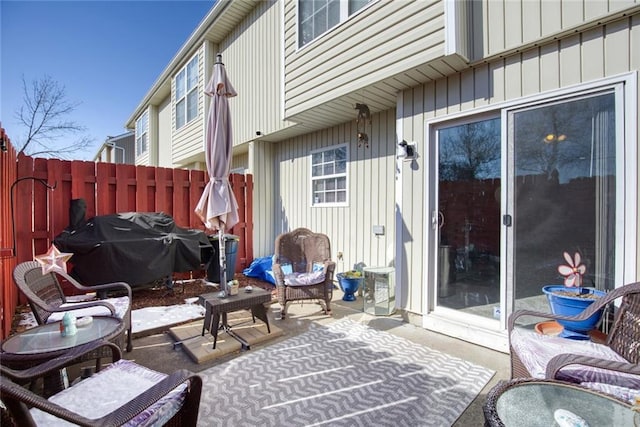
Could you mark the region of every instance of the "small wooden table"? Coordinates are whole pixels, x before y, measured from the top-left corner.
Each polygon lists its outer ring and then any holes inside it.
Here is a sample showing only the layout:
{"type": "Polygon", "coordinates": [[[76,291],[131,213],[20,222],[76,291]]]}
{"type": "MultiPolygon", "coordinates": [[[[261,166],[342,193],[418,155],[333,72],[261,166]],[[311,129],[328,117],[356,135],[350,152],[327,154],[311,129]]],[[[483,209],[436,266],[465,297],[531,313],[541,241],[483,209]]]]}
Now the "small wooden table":
{"type": "Polygon", "coordinates": [[[238,294],[221,298],[219,292],[210,293],[204,294],[199,296],[199,303],[205,307],[205,318],[203,324],[202,335],[203,337],[206,329],[213,335],[214,339],[213,348],[216,348],[218,332],[220,328],[227,332],[246,345],[237,335],[233,334],[227,320],[227,313],[242,310],[251,310],[254,324],[256,316],[266,324],[268,333],[271,333],[265,303],[271,302],[271,292],[259,288],[255,288],[250,292],[246,292],[241,288],[238,294]],[[222,316],[222,325],[220,325],[220,319],[222,316]]]}
{"type": "Polygon", "coordinates": [[[553,380],[531,379],[516,379],[508,381],[502,381],[489,392],[484,406],[485,426],[523,427],[546,426],[556,425],[554,417],[555,411],[563,409],[581,417],[591,426],[615,425],[620,426],[634,426],[634,415],[640,415],[631,409],[631,405],[616,398],[579,385],[553,380]]]}
{"type": "MultiPolygon", "coordinates": [[[[63,336],[60,332],[60,322],[49,323],[31,328],[12,336],[1,344],[2,361],[6,366],[16,369],[25,369],[45,362],[63,354],[71,348],[97,340],[103,339],[115,343],[122,349],[124,338],[125,326],[122,320],[114,317],[104,316],[94,316],[92,322],[86,326],[77,328],[77,333],[72,336],[63,336]]],[[[57,375],[45,378],[45,395],[50,395],[64,388],[64,370],[57,375]]],[[[100,360],[97,359],[97,369],[100,369],[100,360]]]]}

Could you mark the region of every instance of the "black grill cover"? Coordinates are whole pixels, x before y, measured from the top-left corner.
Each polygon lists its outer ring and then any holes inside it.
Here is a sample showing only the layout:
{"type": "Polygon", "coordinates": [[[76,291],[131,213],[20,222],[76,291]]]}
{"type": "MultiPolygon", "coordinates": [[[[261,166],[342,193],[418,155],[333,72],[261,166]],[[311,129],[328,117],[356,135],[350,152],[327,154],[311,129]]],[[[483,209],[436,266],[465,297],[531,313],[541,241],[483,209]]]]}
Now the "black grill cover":
{"type": "Polygon", "coordinates": [[[72,274],[84,284],[89,286],[98,284],[122,281],[133,287],[165,278],[173,273],[197,270],[201,268],[203,250],[211,252],[211,243],[204,232],[178,227],[171,216],[164,213],[137,213],[133,212],[93,217],[74,229],[68,228],[54,239],[54,243],[60,251],[74,253],[70,261],[73,265],[72,274]]]}

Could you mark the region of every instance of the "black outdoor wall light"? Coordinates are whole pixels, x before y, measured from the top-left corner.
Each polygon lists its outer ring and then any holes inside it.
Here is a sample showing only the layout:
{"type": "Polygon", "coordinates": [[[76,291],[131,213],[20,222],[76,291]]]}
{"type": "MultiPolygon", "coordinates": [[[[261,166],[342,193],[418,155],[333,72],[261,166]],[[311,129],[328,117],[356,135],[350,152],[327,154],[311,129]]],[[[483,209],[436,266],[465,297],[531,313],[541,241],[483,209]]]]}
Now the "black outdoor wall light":
{"type": "Polygon", "coordinates": [[[416,158],[416,142],[409,142],[402,140],[404,141],[399,142],[397,148],[396,155],[398,159],[408,160],[412,160],[416,158]]]}

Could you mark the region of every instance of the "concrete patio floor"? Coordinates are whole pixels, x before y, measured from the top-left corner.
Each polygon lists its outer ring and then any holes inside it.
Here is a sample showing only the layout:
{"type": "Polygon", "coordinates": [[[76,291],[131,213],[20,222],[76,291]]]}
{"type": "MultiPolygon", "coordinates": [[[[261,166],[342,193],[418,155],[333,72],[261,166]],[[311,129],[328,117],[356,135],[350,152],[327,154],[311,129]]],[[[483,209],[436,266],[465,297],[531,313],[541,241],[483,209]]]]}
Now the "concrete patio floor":
{"type": "MultiPolygon", "coordinates": [[[[313,302],[297,303],[290,303],[287,318],[279,321],[280,305],[274,302],[268,311],[270,323],[282,329],[283,333],[279,337],[252,346],[250,352],[307,331],[310,323],[328,324],[344,317],[410,340],[414,342],[466,360],[495,371],[495,375],[453,426],[481,426],[485,423],[482,408],[488,392],[499,380],[508,379],[510,375],[509,355],[432,332],[403,321],[400,315],[384,316],[372,316],[363,312],[362,297],[354,302],[345,302],[341,300],[343,293],[339,290],[335,290],[332,304],[332,316],[323,315],[319,304],[313,302]]],[[[238,356],[242,352],[233,352],[216,359],[198,364],[178,345],[174,345],[176,340],[167,332],[157,333],[134,339],[134,351],[125,353],[124,357],[155,370],[166,373],[170,373],[178,369],[183,368],[196,372],[204,370],[238,356]]]]}

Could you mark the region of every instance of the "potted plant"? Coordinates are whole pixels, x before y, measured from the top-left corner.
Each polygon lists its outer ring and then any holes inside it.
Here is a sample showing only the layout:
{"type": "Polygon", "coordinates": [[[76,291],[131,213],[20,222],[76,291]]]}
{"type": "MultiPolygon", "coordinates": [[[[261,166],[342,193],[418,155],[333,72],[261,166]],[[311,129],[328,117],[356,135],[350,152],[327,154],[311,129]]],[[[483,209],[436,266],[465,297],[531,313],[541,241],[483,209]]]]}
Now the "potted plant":
{"type": "MultiPolygon", "coordinates": [[[[547,285],[542,288],[547,297],[552,313],[565,316],[574,316],[580,313],[598,298],[605,295],[605,292],[592,288],[583,287],[583,276],[586,272],[586,266],[582,264],[580,255],[577,251],[573,258],[568,252],[564,252],[564,257],[568,265],[558,265],[558,272],[565,277],[563,285],[547,285]]],[[[588,332],[595,328],[601,317],[602,309],[585,320],[581,321],[575,321],[557,320],[565,328],[560,336],[576,339],[589,339],[588,332]]]]}
{"type": "Polygon", "coordinates": [[[342,300],[345,301],[355,301],[356,299],[355,293],[361,285],[364,278],[362,272],[358,270],[352,270],[342,273],[338,273],[336,276],[338,279],[340,287],[344,293],[342,300]]]}

